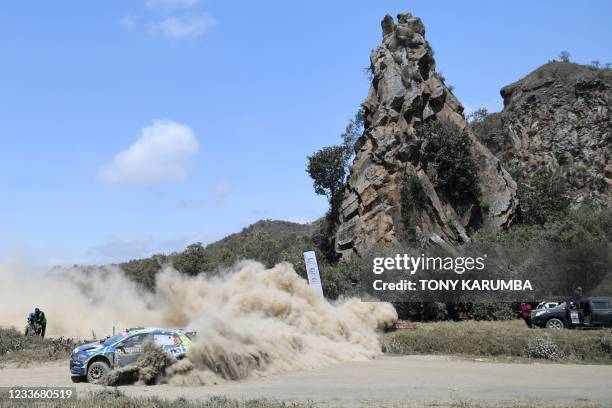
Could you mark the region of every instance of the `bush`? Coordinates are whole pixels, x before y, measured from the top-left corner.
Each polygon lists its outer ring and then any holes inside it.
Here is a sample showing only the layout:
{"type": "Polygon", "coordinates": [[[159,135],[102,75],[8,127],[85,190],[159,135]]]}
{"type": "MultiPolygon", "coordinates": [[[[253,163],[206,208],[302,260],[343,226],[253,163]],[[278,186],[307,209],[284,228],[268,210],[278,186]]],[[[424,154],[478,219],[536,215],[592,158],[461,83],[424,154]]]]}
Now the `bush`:
{"type": "Polygon", "coordinates": [[[564,357],[564,353],[560,349],[556,343],[549,336],[541,335],[529,337],[525,351],[526,357],[554,360],[558,360],[564,357]]]}
{"type": "Polygon", "coordinates": [[[13,328],[0,328],[0,361],[8,362],[29,363],[40,363],[55,360],[67,359],[73,349],[77,344],[75,340],[61,337],[53,339],[27,336],[13,328]]]}
{"type": "Polygon", "coordinates": [[[489,302],[474,303],[471,310],[472,316],[475,320],[490,320],[494,321],[503,320],[510,320],[516,318],[516,313],[515,308],[512,307],[512,304],[500,302],[489,301],[489,302]]]}
{"type": "Polygon", "coordinates": [[[416,128],[416,137],[422,141],[420,156],[421,162],[436,187],[443,191],[452,203],[457,204],[479,196],[478,176],[476,162],[472,153],[472,143],[468,134],[456,126],[439,121],[428,121],[416,128]]]}
{"type": "Polygon", "coordinates": [[[568,211],[570,204],[567,184],[564,178],[545,169],[541,169],[531,173],[525,174],[515,169],[512,172],[518,186],[517,192],[517,196],[519,204],[517,220],[520,223],[530,225],[541,225],[562,218],[568,211]]]}
{"type": "Polygon", "coordinates": [[[502,243],[506,242],[521,243],[527,243],[548,242],[575,245],[585,243],[589,246],[593,244],[606,244],[612,241],[612,209],[606,208],[598,208],[588,202],[576,208],[567,208],[562,216],[549,216],[556,211],[550,212],[545,218],[549,220],[543,224],[517,224],[506,230],[494,229],[484,229],[477,232],[473,237],[475,241],[486,243],[502,243]]]}

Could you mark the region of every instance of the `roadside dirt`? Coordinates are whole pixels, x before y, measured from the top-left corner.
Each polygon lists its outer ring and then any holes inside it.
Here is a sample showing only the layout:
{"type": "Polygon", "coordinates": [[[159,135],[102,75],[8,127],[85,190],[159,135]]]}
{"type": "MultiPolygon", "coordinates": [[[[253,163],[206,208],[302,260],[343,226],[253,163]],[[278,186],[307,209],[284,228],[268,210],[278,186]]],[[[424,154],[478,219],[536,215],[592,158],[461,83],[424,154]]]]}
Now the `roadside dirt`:
{"type": "MultiPolygon", "coordinates": [[[[493,403],[509,401],[554,402],[572,405],[588,401],[607,406],[612,406],[612,365],[587,365],[485,362],[436,356],[385,356],[368,362],[342,363],[311,371],[293,372],[270,377],[203,387],[181,387],[168,385],[146,386],[123,386],[118,388],[128,395],[139,396],[155,396],[168,399],[181,397],[189,399],[205,399],[215,394],[237,399],[249,399],[266,398],[287,401],[312,401],[322,406],[377,406],[402,402],[446,402],[471,401],[493,403]]],[[[66,362],[25,368],[11,367],[0,369],[0,386],[72,385],[66,362]]],[[[76,384],[79,393],[102,388],[89,384],[76,384]]]]}

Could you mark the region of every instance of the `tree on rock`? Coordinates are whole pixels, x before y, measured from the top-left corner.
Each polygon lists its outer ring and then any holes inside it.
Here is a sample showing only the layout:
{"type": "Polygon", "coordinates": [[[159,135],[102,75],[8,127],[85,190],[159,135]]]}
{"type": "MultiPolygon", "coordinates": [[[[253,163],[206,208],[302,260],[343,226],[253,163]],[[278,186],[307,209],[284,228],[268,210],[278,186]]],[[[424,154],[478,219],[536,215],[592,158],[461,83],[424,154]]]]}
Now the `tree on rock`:
{"type": "Polygon", "coordinates": [[[565,50],[560,52],[559,57],[560,61],[565,62],[570,62],[570,53],[567,51],[565,50]]]}
{"type": "Polygon", "coordinates": [[[342,146],[330,146],[321,149],[308,157],[307,171],[313,180],[314,189],[317,194],[327,196],[332,206],[332,210],[334,210],[334,198],[337,194],[344,186],[346,171],[346,149],[342,146]]]}

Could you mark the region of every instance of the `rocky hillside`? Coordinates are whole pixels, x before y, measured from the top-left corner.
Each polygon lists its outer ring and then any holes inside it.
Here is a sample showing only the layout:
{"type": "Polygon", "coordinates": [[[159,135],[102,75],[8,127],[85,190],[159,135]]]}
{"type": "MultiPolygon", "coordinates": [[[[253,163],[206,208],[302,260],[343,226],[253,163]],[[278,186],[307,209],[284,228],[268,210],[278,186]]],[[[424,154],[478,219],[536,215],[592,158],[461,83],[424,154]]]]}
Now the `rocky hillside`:
{"type": "Polygon", "coordinates": [[[587,197],[601,204],[612,205],[612,136],[610,120],[610,103],[612,99],[612,71],[608,69],[599,69],[567,62],[550,62],[537,69],[522,79],[503,88],[501,94],[504,100],[504,111],[487,118],[484,123],[476,128],[481,139],[507,167],[515,169],[521,174],[529,174],[541,168],[546,168],[558,174],[566,181],[574,202],[579,203],[587,197]]]}
{"type": "Polygon", "coordinates": [[[368,96],[364,103],[365,115],[365,132],[356,145],[356,154],[342,199],[336,241],[336,250],[342,254],[362,253],[375,244],[397,242],[409,235],[421,241],[469,241],[468,232],[486,226],[500,227],[510,224],[516,204],[516,184],[497,158],[469,130],[463,114],[463,107],[437,72],[432,50],[425,38],[425,28],[419,18],[407,13],[398,15],[396,21],[388,14],[382,21],[383,40],[381,45],[372,52],[370,59],[373,78],[368,96]],[[473,170],[465,174],[449,174],[462,168],[473,170]],[[402,200],[411,207],[409,211],[400,204],[402,200]],[[462,158],[466,163],[456,163],[457,158],[462,158]],[[442,151],[447,151],[446,156],[439,156],[442,151]],[[426,125],[439,122],[440,126],[426,125]]]}

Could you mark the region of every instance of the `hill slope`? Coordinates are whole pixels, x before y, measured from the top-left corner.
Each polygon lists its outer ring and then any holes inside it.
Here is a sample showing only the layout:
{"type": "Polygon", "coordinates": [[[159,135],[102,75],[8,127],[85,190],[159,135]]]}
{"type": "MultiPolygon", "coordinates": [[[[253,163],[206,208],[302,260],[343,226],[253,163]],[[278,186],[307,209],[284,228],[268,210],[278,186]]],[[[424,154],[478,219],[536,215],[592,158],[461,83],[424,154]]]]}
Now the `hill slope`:
{"type": "Polygon", "coordinates": [[[244,259],[250,259],[258,261],[270,267],[277,263],[285,261],[294,263],[298,267],[302,262],[302,252],[314,248],[313,239],[318,228],[318,223],[306,224],[301,224],[285,221],[261,220],[245,228],[239,232],[228,236],[218,241],[205,246],[200,243],[189,245],[183,252],[175,253],[168,255],[160,254],[147,258],[127,261],[118,265],[125,272],[128,277],[150,289],[154,288],[155,280],[155,274],[165,265],[171,265],[181,272],[190,275],[196,275],[200,273],[215,274],[221,270],[232,266],[238,261],[244,259]]]}
{"type": "Polygon", "coordinates": [[[566,181],[570,197],[575,204],[590,199],[604,205],[612,204],[612,136],[610,120],[610,104],[612,100],[612,70],[595,68],[568,62],[550,62],[533,71],[522,79],[503,88],[500,92],[504,100],[504,112],[491,115],[475,129],[481,140],[505,165],[522,175],[527,175],[544,168],[559,175],[566,181]]]}

